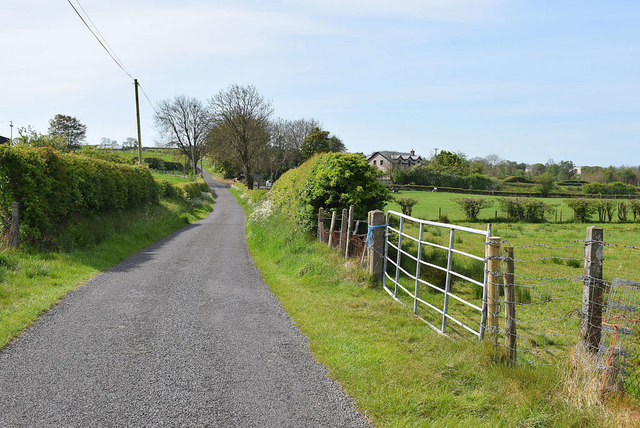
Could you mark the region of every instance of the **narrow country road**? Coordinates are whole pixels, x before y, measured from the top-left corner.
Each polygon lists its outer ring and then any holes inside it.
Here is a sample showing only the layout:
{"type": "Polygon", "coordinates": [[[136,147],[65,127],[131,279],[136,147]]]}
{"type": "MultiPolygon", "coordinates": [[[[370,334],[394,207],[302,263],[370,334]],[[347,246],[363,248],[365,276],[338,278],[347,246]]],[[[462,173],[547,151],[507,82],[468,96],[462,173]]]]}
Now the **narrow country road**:
{"type": "Polygon", "coordinates": [[[246,248],[244,230],[245,214],[224,185],[207,178],[216,195],[214,211],[205,219],[181,230],[132,256],[70,294],[21,337],[0,351],[0,427],[188,426],[253,427],[335,427],[368,426],[366,419],[352,409],[352,404],[337,384],[326,377],[325,369],[314,361],[307,347],[307,340],[292,323],[261,278],[246,248]]]}

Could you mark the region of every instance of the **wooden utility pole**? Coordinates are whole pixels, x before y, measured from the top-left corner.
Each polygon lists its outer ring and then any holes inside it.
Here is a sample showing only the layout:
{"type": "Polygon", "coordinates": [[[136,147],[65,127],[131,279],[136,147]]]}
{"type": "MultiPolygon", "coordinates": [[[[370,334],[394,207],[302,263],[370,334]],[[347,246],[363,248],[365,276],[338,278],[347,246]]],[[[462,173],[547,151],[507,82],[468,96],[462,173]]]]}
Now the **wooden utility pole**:
{"type": "Polygon", "coordinates": [[[141,165],[143,164],[142,151],[141,137],[140,116],[139,102],[138,87],[139,85],[137,79],[134,79],[135,94],[136,112],[137,126],[138,144],[139,164],[141,165]]]}

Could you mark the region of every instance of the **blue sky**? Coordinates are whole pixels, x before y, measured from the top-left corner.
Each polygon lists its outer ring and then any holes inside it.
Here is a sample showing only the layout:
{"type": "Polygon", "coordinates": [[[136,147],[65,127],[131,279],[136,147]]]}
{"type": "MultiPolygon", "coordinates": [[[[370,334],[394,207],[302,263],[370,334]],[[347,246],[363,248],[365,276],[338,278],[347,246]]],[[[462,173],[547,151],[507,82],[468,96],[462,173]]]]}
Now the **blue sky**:
{"type": "MultiPolygon", "coordinates": [[[[253,84],[274,105],[275,115],[287,119],[314,118],[343,140],[350,151],[369,153],[378,150],[410,151],[429,156],[435,148],[461,152],[471,157],[495,154],[502,158],[526,163],[571,160],[578,165],[640,165],[640,1],[589,1],[414,0],[389,2],[377,0],[173,1],[80,0],[110,45],[154,102],[182,94],[205,100],[232,83],[253,84]]],[[[121,141],[136,134],[132,82],[105,53],[64,0],[8,1],[3,2],[3,25],[0,29],[1,80],[0,135],[9,135],[8,119],[18,126],[30,125],[45,133],[49,119],[59,112],[75,116],[88,126],[88,143],[97,143],[103,136],[121,141]]],[[[153,112],[148,102],[142,101],[143,143],[151,146],[159,138],[153,126],[153,112]]]]}

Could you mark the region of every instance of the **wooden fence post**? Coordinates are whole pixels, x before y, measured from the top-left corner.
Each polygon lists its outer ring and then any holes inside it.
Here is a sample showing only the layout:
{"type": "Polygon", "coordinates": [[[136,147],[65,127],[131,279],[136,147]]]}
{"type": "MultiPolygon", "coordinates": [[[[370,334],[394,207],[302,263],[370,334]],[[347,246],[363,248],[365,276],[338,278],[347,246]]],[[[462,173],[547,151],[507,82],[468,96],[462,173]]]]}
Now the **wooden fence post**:
{"type": "Polygon", "coordinates": [[[375,280],[381,282],[384,274],[384,254],[385,227],[375,227],[384,225],[385,216],[383,211],[377,210],[368,212],[368,225],[375,228],[370,233],[372,238],[368,245],[370,245],[369,256],[369,274],[373,276],[375,280]]]}
{"type": "Polygon", "coordinates": [[[324,223],[324,208],[320,207],[318,213],[318,221],[317,230],[318,242],[322,243],[323,241],[324,223]]]}
{"type": "Polygon", "coordinates": [[[591,353],[596,354],[600,343],[602,323],[602,314],[604,287],[602,279],[603,269],[603,229],[597,226],[591,226],[587,228],[585,247],[584,272],[582,306],[579,333],[579,339],[585,349],[591,353]]]}
{"type": "Polygon", "coordinates": [[[331,248],[333,243],[333,233],[336,219],[337,211],[334,210],[332,213],[330,228],[328,240],[328,248],[331,248]]]}
{"type": "Polygon", "coordinates": [[[488,259],[487,304],[487,328],[491,336],[492,342],[497,345],[498,336],[499,302],[499,287],[500,265],[499,261],[500,249],[500,237],[489,237],[487,242],[488,246],[488,259]]]}
{"type": "Polygon", "coordinates": [[[345,254],[345,258],[348,258],[350,254],[350,240],[352,232],[352,227],[354,211],[354,207],[352,204],[349,208],[349,211],[347,225],[347,233],[346,237],[345,254]]]}
{"type": "Polygon", "coordinates": [[[505,247],[503,250],[503,266],[504,288],[505,316],[505,346],[507,349],[507,356],[510,363],[515,365],[517,354],[516,312],[515,301],[515,292],[514,275],[515,271],[514,254],[514,247],[505,247]]]}
{"type": "Polygon", "coordinates": [[[19,202],[12,202],[12,214],[11,225],[9,230],[8,245],[10,247],[15,248],[19,246],[20,239],[20,235],[19,208],[19,202]]]}
{"type": "Polygon", "coordinates": [[[346,243],[345,236],[345,235],[347,231],[347,210],[343,208],[341,218],[340,234],[339,245],[339,249],[341,256],[345,256],[344,249],[345,248],[344,244],[346,243]]]}

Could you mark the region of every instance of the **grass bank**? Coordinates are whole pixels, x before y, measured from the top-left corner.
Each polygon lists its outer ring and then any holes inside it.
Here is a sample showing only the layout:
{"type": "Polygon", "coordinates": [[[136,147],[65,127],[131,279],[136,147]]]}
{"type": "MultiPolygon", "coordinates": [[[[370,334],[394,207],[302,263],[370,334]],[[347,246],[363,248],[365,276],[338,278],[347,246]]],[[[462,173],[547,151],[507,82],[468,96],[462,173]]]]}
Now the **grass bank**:
{"type": "Polygon", "coordinates": [[[100,215],[95,217],[76,219],[59,234],[58,241],[62,250],[54,251],[40,251],[30,248],[0,252],[0,349],[38,318],[38,316],[55,304],[70,291],[84,284],[91,278],[145,247],[177,230],[206,216],[212,209],[213,199],[208,199],[193,203],[178,199],[164,199],[157,205],[151,205],[138,209],[100,215]]]}
{"type": "MultiPolygon", "coordinates": [[[[355,261],[346,262],[277,215],[263,207],[255,210],[247,223],[247,239],[250,250],[265,280],[290,316],[308,338],[315,358],[328,368],[330,376],[338,381],[360,409],[378,426],[505,426],[535,427],[540,426],[637,426],[636,405],[616,396],[599,405],[587,399],[589,392],[576,383],[573,369],[565,361],[559,365],[508,367],[498,362],[484,345],[464,339],[453,341],[436,334],[411,315],[409,309],[391,300],[378,285],[372,284],[355,261]]],[[[257,195],[250,193],[238,199],[250,213],[257,195]]],[[[231,189],[238,197],[242,190],[231,189]]]]}

